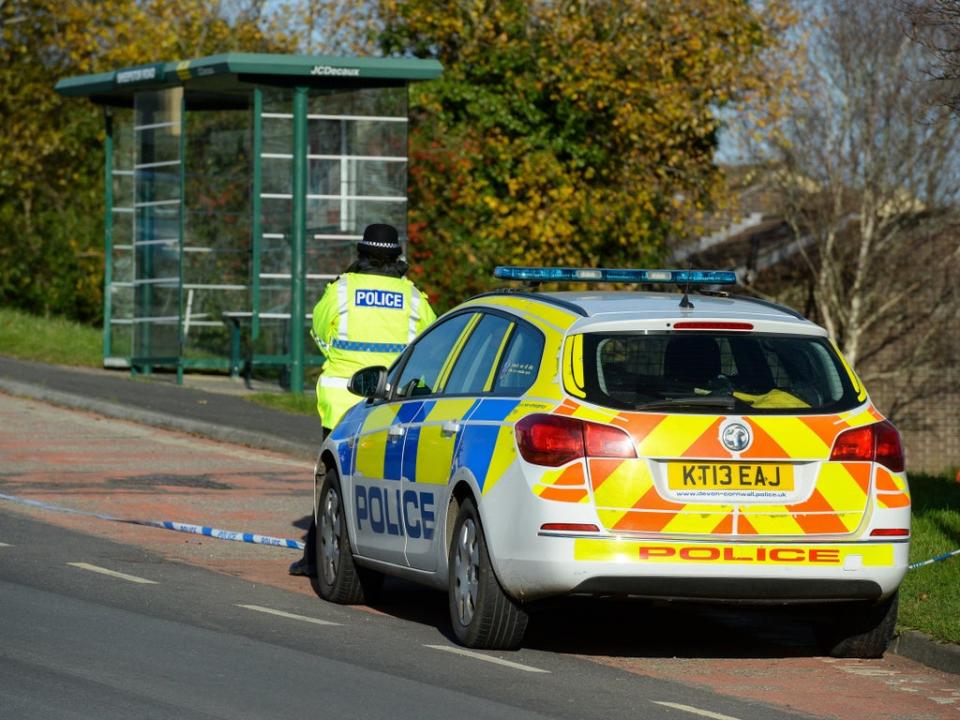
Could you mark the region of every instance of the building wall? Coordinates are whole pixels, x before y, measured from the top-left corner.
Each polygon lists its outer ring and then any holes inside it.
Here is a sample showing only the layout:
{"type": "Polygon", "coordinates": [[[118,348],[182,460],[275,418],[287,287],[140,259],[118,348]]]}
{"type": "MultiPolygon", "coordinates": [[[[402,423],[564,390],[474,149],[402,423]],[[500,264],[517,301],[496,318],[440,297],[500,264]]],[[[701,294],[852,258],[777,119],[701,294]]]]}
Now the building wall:
{"type": "MultiPolygon", "coordinates": [[[[896,420],[904,442],[908,472],[949,473],[953,476],[960,467],[960,392],[935,393],[915,403],[904,417],[896,420]]],[[[934,387],[960,387],[960,368],[953,366],[944,369],[935,375],[929,375],[924,379],[934,387]]],[[[888,402],[883,388],[868,388],[872,398],[881,412],[886,412],[888,402]]]]}

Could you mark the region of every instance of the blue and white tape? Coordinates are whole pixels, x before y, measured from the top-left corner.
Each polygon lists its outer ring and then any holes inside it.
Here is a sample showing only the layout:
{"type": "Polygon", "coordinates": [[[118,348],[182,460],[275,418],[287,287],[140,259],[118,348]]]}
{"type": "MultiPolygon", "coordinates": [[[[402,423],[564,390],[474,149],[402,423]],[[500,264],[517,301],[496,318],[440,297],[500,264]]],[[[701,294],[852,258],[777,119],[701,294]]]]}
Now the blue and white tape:
{"type": "MultiPolygon", "coordinates": [[[[58,512],[93,517],[108,521],[152,527],[199,535],[232,541],[282,547],[299,550],[304,548],[303,542],[287,538],[280,538],[253,533],[247,533],[172,521],[143,520],[119,518],[94,512],[84,511],[35,500],[0,493],[0,499],[27,506],[58,512]]],[[[960,556],[960,548],[923,561],[916,562],[909,565],[907,569],[912,570],[946,560],[952,557],[960,556]]]]}
{"type": "Polygon", "coordinates": [[[252,533],[245,533],[192,524],[170,521],[145,520],[120,518],[104,514],[80,510],[6,494],[0,493],[0,499],[27,506],[52,511],[97,518],[103,520],[158,528],[199,535],[232,541],[274,546],[300,550],[304,549],[304,543],[296,540],[252,533]]]}
{"type": "Polygon", "coordinates": [[[911,570],[933,564],[937,562],[940,562],[955,556],[960,556],[960,548],[952,551],[941,554],[930,559],[910,564],[908,567],[911,570]]]}

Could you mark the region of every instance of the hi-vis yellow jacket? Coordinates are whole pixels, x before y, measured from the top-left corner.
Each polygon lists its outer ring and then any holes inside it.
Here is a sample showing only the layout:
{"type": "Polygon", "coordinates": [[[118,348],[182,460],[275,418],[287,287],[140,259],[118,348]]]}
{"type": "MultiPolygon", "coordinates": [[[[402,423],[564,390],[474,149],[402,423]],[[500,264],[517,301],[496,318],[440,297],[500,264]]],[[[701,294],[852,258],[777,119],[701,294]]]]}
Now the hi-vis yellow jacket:
{"type": "Polygon", "coordinates": [[[318,411],[324,427],[333,428],[345,412],[360,400],[346,389],[348,380],[356,371],[365,367],[379,365],[388,366],[415,336],[437,319],[425,295],[408,279],[361,273],[345,273],[328,285],[313,311],[313,336],[326,359],[317,384],[318,411]]]}

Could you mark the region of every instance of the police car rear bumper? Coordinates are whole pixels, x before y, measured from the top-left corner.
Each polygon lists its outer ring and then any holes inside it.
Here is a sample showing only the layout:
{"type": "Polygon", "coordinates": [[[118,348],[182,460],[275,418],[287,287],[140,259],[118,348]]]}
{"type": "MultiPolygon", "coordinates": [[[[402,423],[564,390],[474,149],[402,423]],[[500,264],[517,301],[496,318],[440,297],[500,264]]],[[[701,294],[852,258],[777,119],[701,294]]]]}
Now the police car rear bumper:
{"type": "Polygon", "coordinates": [[[574,595],[614,596],[684,600],[718,600],[751,603],[798,603],[855,600],[879,600],[884,593],[880,584],[871,580],[799,579],[771,578],[705,578],[675,577],[629,577],[603,576],[591,578],[581,583],[570,592],[574,595]]]}
{"type": "Polygon", "coordinates": [[[907,572],[908,542],[871,543],[685,542],[607,537],[565,537],[540,535],[521,556],[499,556],[495,564],[498,577],[507,592],[524,602],[553,596],[577,594],[727,601],[795,603],[854,600],[879,600],[894,592],[907,572]]]}

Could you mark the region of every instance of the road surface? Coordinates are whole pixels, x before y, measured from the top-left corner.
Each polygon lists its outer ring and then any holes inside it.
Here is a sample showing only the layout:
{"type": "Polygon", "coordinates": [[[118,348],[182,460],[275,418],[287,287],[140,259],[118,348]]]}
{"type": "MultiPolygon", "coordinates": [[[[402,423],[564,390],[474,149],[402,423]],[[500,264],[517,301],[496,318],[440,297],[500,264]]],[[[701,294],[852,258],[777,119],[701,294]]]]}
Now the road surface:
{"type": "Polygon", "coordinates": [[[119,518],[169,520],[282,537],[300,538],[312,499],[311,466],[298,459],[209,441],[0,395],[0,492],[12,499],[0,500],[0,705],[2,718],[252,717],[477,718],[769,718],[812,717],[881,720],[889,718],[960,718],[959,680],[892,655],[877,661],[840,661],[819,657],[806,624],[788,615],[638,604],[563,603],[536,618],[524,648],[514,653],[465,652],[450,640],[444,595],[399,582],[388,582],[383,603],[374,608],[334,606],[318,599],[304,580],[284,573],[296,551],[194,536],[22,504],[26,500],[119,518]]]}

